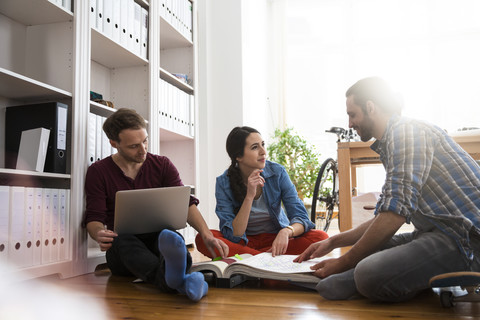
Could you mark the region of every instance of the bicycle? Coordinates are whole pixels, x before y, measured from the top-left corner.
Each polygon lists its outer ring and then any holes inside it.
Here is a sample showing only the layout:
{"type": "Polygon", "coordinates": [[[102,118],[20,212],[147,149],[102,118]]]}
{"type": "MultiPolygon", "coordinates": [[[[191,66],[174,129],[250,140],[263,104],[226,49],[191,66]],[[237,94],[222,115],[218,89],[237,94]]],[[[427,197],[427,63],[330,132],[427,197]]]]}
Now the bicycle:
{"type": "MultiPolygon", "coordinates": [[[[326,232],[328,231],[331,221],[338,216],[338,210],[336,215],[334,209],[338,208],[339,203],[338,172],[337,159],[329,158],[323,162],[318,174],[316,181],[312,199],[311,214],[311,221],[315,224],[317,229],[321,229],[326,232]],[[317,211],[317,206],[325,210],[317,211]]],[[[352,129],[346,129],[338,127],[333,127],[325,132],[337,134],[337,142],[355,140],[357,136],[356,132],[352,129]]]]}

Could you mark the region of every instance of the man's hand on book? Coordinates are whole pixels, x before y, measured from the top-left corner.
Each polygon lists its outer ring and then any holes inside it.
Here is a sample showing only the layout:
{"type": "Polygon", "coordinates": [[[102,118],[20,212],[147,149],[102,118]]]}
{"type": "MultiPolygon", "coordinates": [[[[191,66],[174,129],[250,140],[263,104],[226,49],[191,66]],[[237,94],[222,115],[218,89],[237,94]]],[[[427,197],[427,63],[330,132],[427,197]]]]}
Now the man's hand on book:
{"type": "Polygon", "coordinates": [[[321,257],[331,252],[332,248],[330,247],[330,243],[328,238],[327,240],[323,240],[312,244],[302,253],[293,261],[300,263],[304,261],[319,257],[321,257]]]}
{"type": "Polygon", "coordinates": [[[349,270],[355,267],[355,264],[346,256],[348,255],[344,255],[337,258],[325,259],[314,265],[310,267],[314,271],[314,275],[322,279],[327,277],[333,274],[338,274],[349,270]]]}

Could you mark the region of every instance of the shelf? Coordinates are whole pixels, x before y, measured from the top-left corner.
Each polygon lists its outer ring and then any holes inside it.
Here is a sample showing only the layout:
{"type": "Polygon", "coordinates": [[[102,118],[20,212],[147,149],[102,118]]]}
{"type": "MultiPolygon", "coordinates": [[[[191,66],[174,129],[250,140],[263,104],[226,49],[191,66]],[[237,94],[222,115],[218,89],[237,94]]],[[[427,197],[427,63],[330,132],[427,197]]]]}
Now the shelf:
{"type": "Polygon", "coordinates": [[[162,128],[160,128],[160,140],[161,142],[174,141],[186,141],[190,140],[193,141],[194,137],[187,135],[185,135],[178,133],[162,128]]]}
{"type": "Polygon", "coordinates": [[[148,65],[148,61],[132,52],[126,48],[105,35],[94,28],[91,28],[91,59],[110,69],[114,68],[140,66],[148,65]]]}
{"type": "Polygon", "coordinates": [[[66,260],[58,262],[36,266],[28,267],[21,269],[17,269],[14,267],[8,267],[2,270],[2,276],[10,279],[14,279],[14,281],[23,281],[46,276],[54,274],[59,274],[61,278],[71,277],[72,269],[72,260],[66,260]]]}
{"type": "Polygon", "coordinates": [[[0,176],[11,175],[26,176],[43,178],[62,179],[70,179],[70,174],[64,174],[45,172],[40,172],[24,170],[11,169],[7,168],[0,168],[0,176]]]}
{"type": "Polygon", "coordinates": [[[13,99],[29,100],[44,99],[57,100],[61,99],[72,98],[72,94],[66,91],[35,80],[5,69],[0,68],[0,96],[13,99]]]}
{"type": "Polygon", "coordinates": [[[185,92],[189,94],[193,94],[195,92],[194,91],[193,87],[186,83],[180,80],[172,74],[162,68],[160,68],[160,78],[176,87],[185,92]]]}
{"type": "Polygon", "coordinates": [[[90,101],[90,112],[106,117],[110,116],[112,114],[117,110],[101,104],[93,101],[90,101]]]}
{"type": "Polygon", "coordinates": [[[167,21],[162,17],[160,19],[160,49],[162,50],[167,49],[187,47],[193,47],[193,42],[182,34],[177,30],[167,21]]]}
{"type": "Polygon", "coordinates": [[[73,19],[73,14],[51,2],[47,0],[0,0],[0,12],[12,19],[25,25],[36,25],[72,21],[73,19]]]}

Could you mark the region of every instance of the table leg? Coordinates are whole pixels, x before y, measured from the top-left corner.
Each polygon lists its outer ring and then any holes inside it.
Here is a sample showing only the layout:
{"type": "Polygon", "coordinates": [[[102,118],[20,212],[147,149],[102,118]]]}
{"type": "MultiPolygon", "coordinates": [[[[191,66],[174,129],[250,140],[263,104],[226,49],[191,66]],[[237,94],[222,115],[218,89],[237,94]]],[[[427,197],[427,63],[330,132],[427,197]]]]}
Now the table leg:
{"type": "Polygon", "coordinates": [[[352,188],[351,177],[351,173],[350,150],[348,144],[342,147],[342,143],[339,142],[337,152],[339,187],[339,227],[340,231],[344,231],[348,230],[352,228],[352,196],[351,192],[352,188]]]}

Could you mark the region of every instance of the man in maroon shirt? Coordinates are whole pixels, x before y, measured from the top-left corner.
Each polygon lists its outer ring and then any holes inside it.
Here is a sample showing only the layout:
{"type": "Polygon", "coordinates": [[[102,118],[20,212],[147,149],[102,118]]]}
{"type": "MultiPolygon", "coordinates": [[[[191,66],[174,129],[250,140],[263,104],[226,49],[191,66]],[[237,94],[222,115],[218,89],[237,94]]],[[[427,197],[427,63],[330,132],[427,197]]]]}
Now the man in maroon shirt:
{"type": "MultiPolygon", "coordinates": [[[[174,231],[166,229],[153,233],[134,235],[119,235],[112,231],[114,225],[115,195],[117,191],[124,190],[178,186],[183,185],[177,170],[168,158],[147,153],[148,137],[145,120],[132,109],[121,108],[105,121],[103,128],[113,147],[117,149],[117,153],[93,164],[88,168],[85,182],[86,200],[86,208],[84,223],[91,237],[97,241],[102,251],[106,251],[107,264],[113,274],[137,277],[160,288],[164,292],[179,292],[185,294],[194,301],[200,300],[209,290],[202,274],[197,272],[188,274],[192,261],[182,236],[174,231]]],[[[213,236],[197,207],[199,200],[191,195],[187,221],[200,235],[213,255],[216,248],[224,258],[228,255],[228,246],[213,236]]]]}

